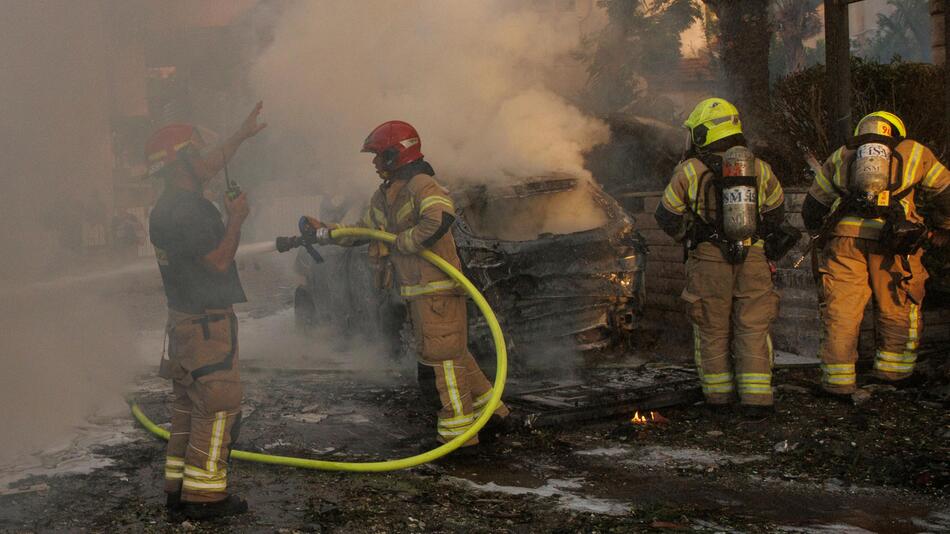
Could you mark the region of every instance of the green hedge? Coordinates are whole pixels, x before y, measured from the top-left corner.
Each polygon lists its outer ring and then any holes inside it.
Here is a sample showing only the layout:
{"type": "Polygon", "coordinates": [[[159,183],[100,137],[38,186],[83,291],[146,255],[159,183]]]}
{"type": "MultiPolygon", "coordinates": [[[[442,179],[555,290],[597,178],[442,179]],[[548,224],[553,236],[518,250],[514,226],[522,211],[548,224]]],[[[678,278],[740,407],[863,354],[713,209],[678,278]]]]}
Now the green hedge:
{"type": "MultiPolygon", "coordinates": [[[[931,64],[896,62],[888,64],[869,62],[860,58],[852,58],[852,118],[854,123],[867,113],[879,110],[893,111],[905,121],[909,136],[927,145],[945,162],[950,151],[944,140],[944,69],[931,64]]],[[[802,185],[808,181],[802,173],[795,170],[807,168],[801,152],[806,151],[822,162],[835,148],[829,142],[830,121],[825,111],[826,91],[826,73],[824,65],[816,65],[778,80],[772,90],[773,127],[778,139],[788,139],[780,156],[788,173],[783,177],[791,185],[802,185]]]]}

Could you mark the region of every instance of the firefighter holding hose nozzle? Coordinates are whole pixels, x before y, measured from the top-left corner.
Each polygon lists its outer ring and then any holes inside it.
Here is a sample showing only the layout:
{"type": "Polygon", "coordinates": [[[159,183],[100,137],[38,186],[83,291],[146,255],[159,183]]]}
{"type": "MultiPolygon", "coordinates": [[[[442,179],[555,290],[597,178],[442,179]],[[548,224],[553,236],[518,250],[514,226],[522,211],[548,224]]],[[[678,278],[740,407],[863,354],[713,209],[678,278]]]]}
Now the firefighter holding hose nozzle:
{"type": "Polygon", "coordinates": [[[846,401],[856,389],[855,366],[860,326],[865,308],[872,295],[876,304],[877,347],[872,379],[898,385],[908,385],[914,369],[922,326],[921,307],[928,275],[921,262],[922,247],[929,237],[931,246],[946,246],[950,234],[950,174],[927,147],[907,137],[906,127],[899,117],[887,111],[877,111],[864,116],[855,128],[854,137],[830,156],[816,176],[803,205],[803,218],[818,254],[817,270],[821,297],[822,339],[819,352],[822,363],[821,392],[846,401]],[[929,231],[917,207],[922,201],[928,203],[933,230],[929,231]]]}
{"type": "Polygon", "coordinates": [[[165,470],[166,509],[171,513],[180,513],[191,519],[207,519],[246,512],[246,501],[228,492],[228,464],[230,448],[240,429],[242,389],[238,363],[237,321],[232,304],[247,302],[234,261],[243,223],[250,212],[246,195],[233,190],[222,199],[228,216],[226,225],[218,209],[202,193],[246,139],[255,135],[267,125],[257,121],[263,104],[257,104],[237,132],[220,146],[208,152],[204,137],[196,126],[188,124],[173,124],[157,130],[145,144],[150,176],[164,178],[164,189],[150,215],[150,235],[159,265],[168,306],[167,338],[168,350],[161,363],[160,376],[172,380],[173,396],[170,436],[166,449],[165,470]]]}
{"type": "Polygon", "coordinates": [[[694,355],[706,402],[712,412],[721,412],[734,402],[737,392],[743,415],[754,417],[766,416],[773,410],[771,325],[778,312],[779,296],[774,286],[770,261],[776,261],[786,254],[799,239],[800,233],[785,222],[783,191],[769,164],[755,157],[746,145],[737,108],[722,98],[710,98],[699,102],[683,125],[689,130],[687,159],[679,164],[655,212],[655,218],[662,229],[685,246],[687,285],[682,292],[694,330],[694,355]]]}
{"type": "MultiPolygon", "coordinates": [[[[408,302],[410,318],[419,352],[420,385],[426,387],[433,379],[441,404],[437,417],[437,440],[444,443],[464,433],[482,413],[492,395],[492,386],[469,351],[467,345],[467,313],[465,297],[459,286],[445,274],[416,253],[427,248],[460,270],[460,262],[451,228],[455,221],[454,205],[447,190],[435,180],[433,167],[423,159],[419,134],[409,123],[390,120],[374,129],[364,141],[362,151],[374,154],[373,163],[382,182],[361,219],[359,226],[387,231],[398,236],[394,246],[375,241],[369,243],[369,256],[375,268],[377,289],[389,289],[396,281],[401,296],[408,302]]],[[[305,216],[301,223],[302,241],[330,244],[330,230],[342,227],[305,216]]],[[[481,432],[482,437],[500,431],[510,410],[501,403],[481,432]]],[[[368,242],[354,239],[341,239],[333,242],[345,246],[358,246],[368,242]]],[[[462,446],[469,447],[479,443],[477,434],[462,446]]]]}

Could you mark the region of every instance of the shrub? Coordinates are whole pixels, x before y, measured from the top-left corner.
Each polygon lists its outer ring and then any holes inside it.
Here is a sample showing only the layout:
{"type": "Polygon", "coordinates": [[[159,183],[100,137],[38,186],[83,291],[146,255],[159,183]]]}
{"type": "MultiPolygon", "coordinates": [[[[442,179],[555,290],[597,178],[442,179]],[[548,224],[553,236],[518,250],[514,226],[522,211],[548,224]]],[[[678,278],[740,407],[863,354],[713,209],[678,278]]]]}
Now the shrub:
{"type": "MultiPolygon", "coordinates": [[[[898,60],[888,64],[876,63],[853,57],[851,66],[852,86],[852,126],[865,114],[878,110],[895,112],[906,124],[909,136],[931,148],[945,163],[950,152],[945,140],[944,119],[944,68],[929,64],[909,63],[898,60]]],[[[829,141],[830,121],[825,111],[826,91],[826,73],[824,65],[816,65],[778,80],[772,90],[772,118],[777,137],[790,139],[792,144],[782,156],[790,162],[797,162],[804,169],[803,152],[811,154],[821,162],[836,148],[829,141]]],[[[805,176],[785,176],[794,185],[805,185],[805,176]]]]}

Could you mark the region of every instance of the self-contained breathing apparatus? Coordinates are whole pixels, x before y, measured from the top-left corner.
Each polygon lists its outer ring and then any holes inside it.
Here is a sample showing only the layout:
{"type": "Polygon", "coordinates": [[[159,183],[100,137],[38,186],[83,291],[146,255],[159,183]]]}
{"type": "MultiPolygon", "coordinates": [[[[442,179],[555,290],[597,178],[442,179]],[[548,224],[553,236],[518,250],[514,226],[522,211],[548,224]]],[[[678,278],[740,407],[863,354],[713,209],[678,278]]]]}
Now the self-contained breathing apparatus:
{"type": "Polygon", "coordinates": [[[752,152],[744,146],[735,146],[726,151],[721,157],[715,154],[701,154],[699,158],[709,170],[699,177],[700,183],[692,207],[692,219],[684,246],[687,254],[702,242],[707,241],[717,244],[727,262],[731,264],[739,264],[745,260],[752,245],[760,238],[765,239],[765,255],[771,260],[780,259],[795,245],[802,233],[785,222],[766,229],[759,210],[758,179],[755,173],[756,160],[752,152]],[[705,216],[700,216],[700,198],[710,201],[710,191],[715,205],[715,216],[710,221],[711,210],[705,208],[705,216]],[[712,175],[708,180],[706,174],[712,175]]]}
{"type": "Polygon", "coordinates": [[[853,161],[847,163],[847,191],[834,184],[840,197],[841,216],[853,215],[868,219],[883,219],[884,223],[879,239],[882,248],[890,254],[905,256],[913,254],[922,246],[928,234],[927,227],[923,224],[907,220],[906,211],[901,201],[913,192],[912,186],[901,190],[904,161],[896,147],[904,139],[891,135],[891,126],[882,120],[868,120],[860,123],[856,136],[847,142],[847,148],[854,151],[853,161]],[[896,160],[896,173],[892,172],[895,167],[891,160],[896,160]]]}

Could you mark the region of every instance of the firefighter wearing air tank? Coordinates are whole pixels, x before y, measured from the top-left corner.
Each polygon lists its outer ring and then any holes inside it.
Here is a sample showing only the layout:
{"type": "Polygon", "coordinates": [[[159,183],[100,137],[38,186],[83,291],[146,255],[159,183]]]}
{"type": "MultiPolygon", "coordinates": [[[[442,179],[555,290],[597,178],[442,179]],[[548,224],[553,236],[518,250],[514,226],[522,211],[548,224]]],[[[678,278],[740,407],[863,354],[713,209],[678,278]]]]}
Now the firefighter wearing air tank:
{"type": "Polygon", "coordinates": [[[755,157],[746,146],[737,109],[721,98],[710,98],[699,103],[683,125],[689,130],[687,159],[679,164],[656,210],[655,217],[661,228],[685,246],[687,285],[682,293],[689,317],[694,326],[694,356],[706,401],[713,409],[733,403],[737,394],[744,411],[754,416],[770,411],[773,404],[772,377],[772,348],[768,330],[778,311],[779,296],[774,287],[769,260],[778,260],[794,245],[800,235],[784,222],[784,195],[780,184],[767,163],[755,157]]]}
{"type": "MultiPolygon", "coordinates": [[[[455,220],[454,206],[447,190],[435,180],[433,167],[423,159],[419,134],[410,124],[400,121],[389,121],[375,128],[364,142],[362,151],[375,154],[373,162],[383,182],[372,198],[359,226],[389,232],[398,235],[394,247],[375,241],[370,243],[369,257],[376,268],[377,287],[384,290],[392,286],[394,277],[401,296],[408,302],[411,322],[419,352],[419,360],[425,369],[432,369],[441,404],[437,424],[438,441],[447,442],[464,433],[482,413],[492,393],[492,386],[467,348],[467,314],[465,298],[461,288],[443,272],[416,253],[427,248],[458,269],[462,269],[451,228],[455,220]]],[[[329,230],[342,225],[327,225],[313,218],[307,218],[317,234],[318,243],[329,243],[329,230]]],[[[481,433],[498,429],[510,411],[501,403],[481,433]]],[[[351,246],[363,244],[361,240],[343,239],[336,244],[351,246]]],[[[479,436],[475,436],[462,446],[477,445],[479,436]]]]}
{"type": "Polygon", "coordinates": [[[822,362],[822,388],[830,394],[845,396],[856,390],[855,366],[860,325],[866,305],[873,295],[876,305],[876,350],[873,375],[878,380],[897,382],[909,378],[913,373],[922,327],[921,308],[928,276],[921,263],[922,245],[929,235],[932,245],[943,246],[950,235],[950,174],[927,147],[906,137],[906,128],[900,118],[890,112],[878,111],[863,117],[855,128],[854,137],[830,156],[816,177],[803,206],[803,216],[807,230],[823,248],[819,251],[818,272],[822,297],[822,339],[819,351],[822,362]],[[918,209],[920,202],[929,203],[933,230],[929,232],[918,209]]]}

